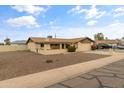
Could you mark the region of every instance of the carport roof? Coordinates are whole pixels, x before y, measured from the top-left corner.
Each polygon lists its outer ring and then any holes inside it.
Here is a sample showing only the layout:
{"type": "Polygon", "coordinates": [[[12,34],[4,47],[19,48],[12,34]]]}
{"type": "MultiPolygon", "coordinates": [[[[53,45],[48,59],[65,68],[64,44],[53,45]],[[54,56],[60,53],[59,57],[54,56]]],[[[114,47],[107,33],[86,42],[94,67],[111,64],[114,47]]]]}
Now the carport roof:
{"type": "Polygon", "coordinates": [[[96,40],[95,42],[98,44],[104,43],[105,44],[116,44],[120,43],[120,40],[96,40]]]}

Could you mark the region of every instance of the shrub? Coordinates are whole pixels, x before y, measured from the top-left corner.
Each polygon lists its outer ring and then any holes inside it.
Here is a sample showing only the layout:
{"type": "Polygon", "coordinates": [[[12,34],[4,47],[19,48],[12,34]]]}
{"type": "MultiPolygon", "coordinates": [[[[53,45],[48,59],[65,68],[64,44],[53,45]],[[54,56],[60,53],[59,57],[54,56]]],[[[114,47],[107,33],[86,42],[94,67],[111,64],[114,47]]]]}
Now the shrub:
{"type": "Polygon", "coordinates": [[[67,50],[69,51],[67,52],[75,52],[76,51],[76,47],[74,46],[68,46],[67,50]]]}
{"type": "Polygon", "coordinates": [[[97,45],[92,45],[91,48],[91,50],[96,50],[97,49],[97,45]]]}
{"type": "Polygon", "coordinates": [[[53,63],[53,60],[46,60],[46,63],[53,63]]]}

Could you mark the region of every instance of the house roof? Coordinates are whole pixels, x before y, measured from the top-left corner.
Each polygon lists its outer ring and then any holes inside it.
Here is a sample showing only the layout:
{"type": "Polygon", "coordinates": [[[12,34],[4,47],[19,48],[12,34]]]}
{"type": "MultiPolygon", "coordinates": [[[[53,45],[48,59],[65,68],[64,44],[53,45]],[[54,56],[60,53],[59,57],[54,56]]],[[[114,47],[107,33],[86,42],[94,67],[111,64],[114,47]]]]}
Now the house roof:
{"type": "Polygon", "coordinates": [[[102,43],[107,44],[116,44],[120,43],[120,40],[96,40],[95,42],[98,44],[104,44],[102,43]]]}
{"type": "Polygon", "coordinates": [[[27,41],[26,43],[30,42],[28,41],[30,40],[36,43],[75,43],[80,41],[83,40],[87,39],[91,41],[91,42],[95,42],[94,41],[87,37],[77,38],[70,39],[56,38],[42,38],[38,37],[40,38],[36,37],[30,37],[27,41]]]}

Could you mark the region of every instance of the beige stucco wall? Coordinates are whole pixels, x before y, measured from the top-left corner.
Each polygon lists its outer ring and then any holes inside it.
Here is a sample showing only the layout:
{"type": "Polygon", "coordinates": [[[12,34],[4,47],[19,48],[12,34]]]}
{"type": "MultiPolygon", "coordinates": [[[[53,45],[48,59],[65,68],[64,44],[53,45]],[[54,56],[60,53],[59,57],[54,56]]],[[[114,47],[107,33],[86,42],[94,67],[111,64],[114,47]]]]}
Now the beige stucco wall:
{"type": "Polygon", "coordinates": [[[30,49],[32,51],[36,52],[36,49],[41,50],[39,49],[44,50],[49,50],[50,49],[50,45],[48,44],[44,44],[44,46],[45,47],[41,48],[41,45],[37,43],[31,42],[30,41],[27,45],[29,50],[30,49]]]}
{"type": "Polygon", "coordinates": [[[39,49],[40,48],[41,48],[40,44],[36,44],[35,42],[35,47],[39,49]]]}
{"type": "Polygon", "coordinates": [[[91,50],[91,43],[83,43],[79,42],[78,45],[78,47],[76,51],[87,51],[91,50]]]}
{"type": "MultiPolygon", "coordinates": [[[[44,44],[44,46],[45,47],[41,48],[40,44],[35,43],[33,42],[29,42],[28,45],[28,49],[29,49],[34,52],[36,52],[42,54],[48,55],[49,54],[58,54],[66,52],[65,53],[67,52],[67,49],[62,49],[62,45],[60,45],[60,49],[50,49],[50,44],[44,44]]],[[[76,51],[87,51],[91,50],[91,41],[87,40],[83,40],[83,41],[77,43],[77,47],[76,51]]]]}
{"type": "Polygon", "coordinates": [[[39,52],[37,53],[47,55],[51,54],[55,54],[66,53],[67,51],[67,49],[50,49],[50,44],[44,44],[44,46],[45,47],[41,48],[40,44],[37,44],[33,42],[29,42],[27,45],[29,50],[35,52],[39,52]],[[36,50],[37,49],[39,50],[36,50]]]}
{"type": "Polygon", "coordinates": [[[3,45],[1,46],[0,47],[0,52],[15,51],[19,51],[28,50],[28,49],[26,45],[3,45]]]}
{"type": "MultiPolygon", "coordinates": [[[[67,51],[67,49],[50,49],[50,44],[44,44],[44,48],[42,48],[41,49],[40,44],[36,44],[36,43],[31,42],[29,43],[28,44],[28,49],[30,49],[30,51],[37,52],[40,54],[48,55],[49,54],[55,54],[66,53],[67,51]],[[36,50],[37,49],[39,50],[36,50]]],[[[76,50],[77,51],[87,51],[91,50],[91,43],[84,43],[80,42],[79,41],[78,46],[76,50]]]]}
{"type": "Polygon", "coordinates": [[[27,45],[29,50],[35,52],[36,52],[36,46],[34,42],[29,42],[27,45]]]}
{"type": "Polygon", "coordinates": [[[49,50],[50,48],[50,44],[44,44],[44,50],[49,50]]]}

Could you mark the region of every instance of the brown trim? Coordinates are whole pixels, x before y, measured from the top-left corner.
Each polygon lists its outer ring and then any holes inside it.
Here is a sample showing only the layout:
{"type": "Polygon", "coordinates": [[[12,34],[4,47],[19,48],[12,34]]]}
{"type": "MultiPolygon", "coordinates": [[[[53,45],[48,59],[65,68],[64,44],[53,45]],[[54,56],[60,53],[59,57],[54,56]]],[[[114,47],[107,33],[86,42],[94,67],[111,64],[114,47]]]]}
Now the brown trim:
{"type": "Polygon", "coordinates": [[[31,38],[28,38],[27,43],[26,41],[26,45],[27,45],[29,41],[31,38]]]}
{"type": "MultiPolygon", "coordinates": [[[[74,39],[69,39],[67,40],[67,39],[63,39],[63,41],[61,42],[62,39],[60,40],[60,42],[59,42],[59,39],[57,41],[55,41],[55,38],[53,38],[54,40],[52,41],[50,40],[50,41],[44,41],[44,40],[42,42],[36,41],[35,42],[33,41],[33,38],[30,37],[27,41],[26,44],[29,42],[29,40],[32,40],[34,43],[46,43],[49,44],[50,43],[50,44],[55,44],[58,43],[59,45],[60,43],[71,44],[71,43],[77,43],[79,42],[87,39],[90,40],[91,42],[96,42],[93,40],[87,37],[84,38],[74,38],[74,39]],[[64,40],[66,40],[64,41],[64,40]],[[70,40],[70,41],[69,40],[70,40]]],[[[40,39],[40,38],[39,38],[40,39]]],[[[41,39],[42,39],[42,38],[41,39]]],[[[45,39],[45,38],[44,39],[45,39]]],[[[51,38],[52,39],[52,38],[51,38]]],[[[56,38],[57,39],[57,38],[56,38]]]]}

